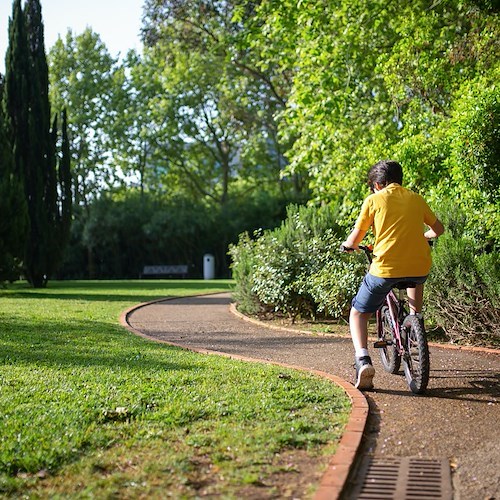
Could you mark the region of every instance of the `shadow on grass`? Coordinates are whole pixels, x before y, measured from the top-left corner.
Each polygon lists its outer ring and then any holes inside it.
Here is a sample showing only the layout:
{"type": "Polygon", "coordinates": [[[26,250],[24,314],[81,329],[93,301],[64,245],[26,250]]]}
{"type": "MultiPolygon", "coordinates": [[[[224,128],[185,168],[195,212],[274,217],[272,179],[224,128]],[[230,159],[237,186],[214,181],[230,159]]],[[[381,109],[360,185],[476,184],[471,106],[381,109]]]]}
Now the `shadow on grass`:
{"type": "Polygon", "coordinates": [[[172,346],[154,344],[154,351],[151,343],[131,336],[127,339],[127,334],[123,329],[98,321],[72,321],[70,324],[66,323],[46,321],[37,321],[36,327],[30,322],[23,323],[19,320],[9,320],[4,318],[1,322],[0,341],[0,364],[6,365],[23,363],[42,366],[73,367],[105,367],[121,369],[132,369],[141,371],[176,370],[190,370],[196,368],[195,364],[183,364],[167,359],[165,352],[170,351],[174,359],[180,349],[172,346]]]}
{"type": "MultiPolygon", "coordinates": [[[[51,294],[33,292],[29,294],[10,294],[8,298],[23,299],[36,299],[41,300],[45,299],[54,300],[69,300],[95,302],[107,302],[142,303],[165,299],[181,299],[182,297],[175,297],[169,293],[167,288],[163,294],[160,290],[157,295],[126,294],[118,294],[114,295],[100,294],[93,294],[89,293],[85,294],[75,293],[67,292],[69,293],[59,294],[55,293],[51,294]]],[[[224,292],[213,292],[216,293],[226,293],[224,292]]]]}
{"type": "Polygon", "coordinates": [[[60,281],[50,282],[46,289],[34,289],[25,283],[16,283],[8,287],[8,291],[4,296],[17,299],[50,299],[112,302],[116,301],[141,303],[172,296],[180,297],[176,291],[187,290],[186,296],[201,293],[220,293],[220,291],[231,291],[234,285],[230,280],[214,281],[168,280],[120,280],[115,281],[60,281]],[[106,293],[107,289],[111,293],[106,293]],[[122,289],[124,293],[119,293],[122,289]]]}

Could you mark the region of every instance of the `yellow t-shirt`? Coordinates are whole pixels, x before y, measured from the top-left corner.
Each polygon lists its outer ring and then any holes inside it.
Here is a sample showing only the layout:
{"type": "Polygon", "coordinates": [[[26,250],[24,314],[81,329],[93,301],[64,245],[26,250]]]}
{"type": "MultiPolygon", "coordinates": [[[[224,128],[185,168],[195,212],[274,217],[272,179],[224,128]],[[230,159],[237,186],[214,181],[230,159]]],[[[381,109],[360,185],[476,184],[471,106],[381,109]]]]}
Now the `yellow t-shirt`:
{"type": "Polygon", "coordinates": [[[421,196],[393,182],[382,190],[367,197],[362,205],[361,212],[355,225],[357,229],[365,231],[372,227],[375,237],[373,253],[373,261],[370,268],[370,273],[375,276],[387,278],[392,278],[426,276],[430,270],[432,262],[429,245],[424,235],[424,224],[431,226],[436,222],[437,218],[421,196]]]}

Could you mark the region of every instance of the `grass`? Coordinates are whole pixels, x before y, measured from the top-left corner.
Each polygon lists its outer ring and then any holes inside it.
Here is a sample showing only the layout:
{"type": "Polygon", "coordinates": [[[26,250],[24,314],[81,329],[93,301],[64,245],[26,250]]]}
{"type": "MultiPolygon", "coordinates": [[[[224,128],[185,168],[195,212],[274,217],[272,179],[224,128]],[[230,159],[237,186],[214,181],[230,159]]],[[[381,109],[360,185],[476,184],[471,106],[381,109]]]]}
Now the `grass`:
{"type": "Polygon", "coordinates": [[[167,492],[177,498],[192,498],[201,493],[235,499],[246,486],[263,484],[271,475],[284,472],[278,456],[288,450],[304,450],[313,455],[332,453],[348,416],[350,402],[340,389],[317,377],[276,367],[240,362],[214,356],[204,356],[138,338],[118,325],[119,314],[133,304],[168,296],[182,296],[229,290],[231,281],[168,281],[50,282],[48,289],[34,290],[19,282],[0,292],[0,495],[13,497],[108,498],[165,497],[167,492]]]}

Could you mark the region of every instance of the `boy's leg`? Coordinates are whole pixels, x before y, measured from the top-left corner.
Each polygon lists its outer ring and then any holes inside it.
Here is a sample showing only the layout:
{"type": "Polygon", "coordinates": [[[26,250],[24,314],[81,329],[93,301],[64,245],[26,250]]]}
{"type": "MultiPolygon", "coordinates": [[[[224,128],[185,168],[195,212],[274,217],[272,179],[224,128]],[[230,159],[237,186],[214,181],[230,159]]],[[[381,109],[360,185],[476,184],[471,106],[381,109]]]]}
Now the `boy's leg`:
{"type": "Polygon", "coordinates": [[[422,312],[423,302],[423,296],[424,284],[417,284],[415,288],[408,288],[407,293],[409,304],[411,314],[416,314],[422,312]]]}
{"type": "Polygon", "coordinates": [[[363,313],[358,311],[352,306],[350,313],[349,323],[351,335],[356,354],[362,354],[362,349],[367,349],[368,333],[368,322],[373,313],[363,313]]]}
{"type": "Polygon", "coordinates": [[[355,350],[356,378],[355,387],[359,389],[373,389],[373,378],[375,373],[370,356],[369,357],[367,348],[368,336],[368,321],[373,313],[363,313],[358,311],[352,306],[350,313],[350,317],[349,321],[352,340],[355,350]]]}

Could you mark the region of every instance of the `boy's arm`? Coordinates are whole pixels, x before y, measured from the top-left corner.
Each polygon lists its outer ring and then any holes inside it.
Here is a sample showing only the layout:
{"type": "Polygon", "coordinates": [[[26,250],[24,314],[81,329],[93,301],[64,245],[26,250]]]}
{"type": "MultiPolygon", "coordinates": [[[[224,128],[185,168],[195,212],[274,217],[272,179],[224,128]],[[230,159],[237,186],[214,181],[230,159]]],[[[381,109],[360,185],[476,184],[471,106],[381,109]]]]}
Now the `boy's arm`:
{"type": "Polygon", "coordinates": [[[347,248],[359,249],[358,248],[358,246],[366,234],[366,232],[368,231],[355,228],[351,233],[346,240],[342,245],[343,246],[347,248]]]}
{"type": "Polygon", "coordinates": [[[424,233],[424,235],[426,239],[430,239],[438,237],[444,233],[444,227],[442,223],[441,223],[439,219],[436,219],[436,221],[432,226],[431,225],[429,230],[424,233]]]}

